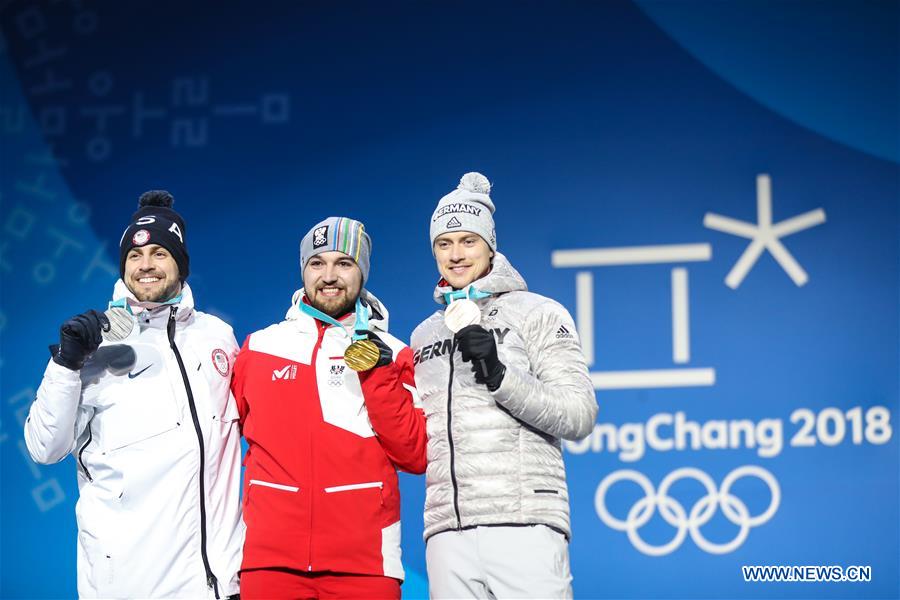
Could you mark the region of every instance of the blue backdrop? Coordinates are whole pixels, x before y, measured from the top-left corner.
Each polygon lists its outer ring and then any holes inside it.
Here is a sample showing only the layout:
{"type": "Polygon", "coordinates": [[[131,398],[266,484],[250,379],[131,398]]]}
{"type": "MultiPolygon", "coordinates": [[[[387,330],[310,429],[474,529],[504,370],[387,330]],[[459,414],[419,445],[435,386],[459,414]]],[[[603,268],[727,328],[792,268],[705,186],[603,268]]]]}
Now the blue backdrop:
{"type": "MultiPolygon", "coordinates": [[[[102,2],[2,2],[0,11],[0,195],[0,595],[6,599],[75,596],[75,463],[40,468],[28,460],[20,430],[61,320],[87,308],[104,308],[116,276],[116,244],[142,190],[169,188],[186,220],[197,306],[232,322],[238,338],[281,318],[299,281],[298,241],[313,223],[335,213],[363,220],[375,242],[370,287],[391,309],[392,332],[403,339],[435,308],[430,295],[437,276],[428,246],[428,220],[436,202],[467,170],[480,170],[493,181],[499,246],[536,291],[561,300],[577,319],[601,408],[593,436],[566,447],[574,533],[571,548],[575,595],[587,598],[900,597],[900,455],[896,435],[900,381],[900,120],[898,2],[663,1],[436,3],[102,2]],[[741,565],[871,566],[871,582],[754,583],[743,580],[741,565]]],[[[403,478],[405,596],[427,597],[422,532],[423,479],[403,478]]]]}

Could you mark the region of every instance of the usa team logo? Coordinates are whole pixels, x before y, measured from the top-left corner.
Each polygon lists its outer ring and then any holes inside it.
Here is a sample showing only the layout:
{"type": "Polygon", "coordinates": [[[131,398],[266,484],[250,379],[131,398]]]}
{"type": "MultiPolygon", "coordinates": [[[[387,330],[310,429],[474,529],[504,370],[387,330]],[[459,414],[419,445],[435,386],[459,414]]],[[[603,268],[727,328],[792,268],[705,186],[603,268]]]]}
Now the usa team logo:
{"type": "Polygon", "coordinates": [[[221,376],[226,377],[229,371],[229,362],[226,353],[221,349],[216,348],[212,353],[212,362],[216,370],[221,376]]]}
{"type": "Polygon", "coordinates": [[[150,240],[150,234],[147,230],[143,230],[143,229],[136,232],[133,237],[133,244],[137,246],[143,246],[150,240]]]}

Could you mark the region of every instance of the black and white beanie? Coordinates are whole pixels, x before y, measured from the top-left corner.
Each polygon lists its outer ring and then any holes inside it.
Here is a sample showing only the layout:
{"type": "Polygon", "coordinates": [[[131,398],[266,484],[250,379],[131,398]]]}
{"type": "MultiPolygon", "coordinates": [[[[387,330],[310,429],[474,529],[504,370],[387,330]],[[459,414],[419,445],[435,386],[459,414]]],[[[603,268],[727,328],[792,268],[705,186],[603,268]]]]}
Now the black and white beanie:
{"type": "Polygon", "coordinates": [[[168,192],[161,189],[144,192],[139,198],[138,209],[131,217],[131,223],[126,229],[120,241],[120,276],[124,277],[126,257],[131,249],[152,244],[159,245],[170,252],[178,267],[180,280],[184,281],[189,276],[189,257],[185,241],[186,230],[183,218],[173,209],[174,197],[168,192]]]}

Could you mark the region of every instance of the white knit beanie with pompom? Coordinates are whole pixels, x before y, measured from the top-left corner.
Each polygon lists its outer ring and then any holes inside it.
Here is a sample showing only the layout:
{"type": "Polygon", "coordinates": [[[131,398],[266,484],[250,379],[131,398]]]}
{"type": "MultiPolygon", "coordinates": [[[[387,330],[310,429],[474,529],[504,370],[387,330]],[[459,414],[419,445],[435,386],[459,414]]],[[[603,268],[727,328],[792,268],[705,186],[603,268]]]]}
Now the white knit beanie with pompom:
{"type": "Polygon", "coordinates": [[[457,188],[441,198],[432,216],[430,228],[430,236],[433,251],[434,242],[437,237],[447,232],[463,231],[476,233],[486,241],[492,251],[496,251],[496,238],[493,214],[495,208],[490,196],[491,184],[485,176],[477,172],[470,172],[463,175],[457,188]]]}

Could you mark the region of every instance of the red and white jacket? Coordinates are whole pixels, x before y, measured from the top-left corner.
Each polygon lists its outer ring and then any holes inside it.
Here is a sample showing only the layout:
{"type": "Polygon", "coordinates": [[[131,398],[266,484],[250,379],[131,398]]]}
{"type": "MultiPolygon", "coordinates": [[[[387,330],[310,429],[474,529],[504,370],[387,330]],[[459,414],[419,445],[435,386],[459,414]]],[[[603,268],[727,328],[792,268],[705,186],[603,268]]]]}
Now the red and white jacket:
{"type": "Polygon", "coordinates": [[[243,514],[247,529],[241,570],[278,567],[310,572],[326,571],[387,576],[403,580],[404,574],[401,562],[400,503],[397,469],[418,474],[425,471],[427,442],[424,416],[415,388],[411,349],[387,333],[387,312],[375,297],[368,293],[369,326],[394,352],[394,363],[361,373],[351,370],[342,359],[355,323],[355,313],[340,319],[345,331],[309,316],[296,307],[306,299],[301,289],[295,293],[285,321],[248,335],[234,367],[232,390],[237,401],[243,433],[249,447],[245,459],[243,514]]]}

